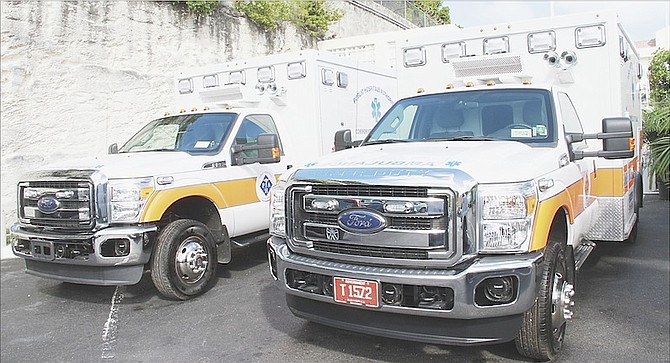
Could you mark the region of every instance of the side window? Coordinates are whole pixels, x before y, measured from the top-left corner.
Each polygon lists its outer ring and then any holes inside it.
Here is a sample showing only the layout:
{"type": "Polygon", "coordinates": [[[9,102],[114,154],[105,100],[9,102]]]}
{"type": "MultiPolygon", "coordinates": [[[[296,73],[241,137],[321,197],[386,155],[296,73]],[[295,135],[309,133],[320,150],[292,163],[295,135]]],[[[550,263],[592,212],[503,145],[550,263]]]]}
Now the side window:
{"type": "MultiPolygon", "coordinates": [[[[234,139],[233,145],[257,145],[258,135],[263,134],[275,134],[279,139],[279,135],[272,117],[268,115],[249,115],[243,120],[237,133],[234,139]]],[[[258,150],[247,150],[242,152],[244,157],[249,158],[258,158],[258,150]]],[[[280,142],[280,150],[282,156],[283,154],[283,149],[281,146],[281,139],[280,142]]]]}
{"type": "MultiPolygon", "coordinates": [[[[583,128],[573,104],[567,94],[563,93],[558,93],[558,99],[561,115],[566,133],[583,133],[583,128]]],[[[582,149],[587,146],[586,141],[581,142],[573,144],[573,148],[582,149]]]]}
{"type": "Polygon", "coordinates": [[[568,133],[583,133],[583,128],[573,104],[567,94],[563,93],[558,94],[559,105],[561,112],[562,119],[565,126],[565,131],[568,133]]]}
{"type": "Polygon", "coordinates": [[[392,122],[385,124],[374,130],[373,134],[371,135],[371,139],[376,140],[384,140],[388,139],[405,140],[410,138],[410,132],[415,120],[418,107],[415,105],[410,105],[403,109],[395,109],[393,114],[388,115],[393,118],[392,122]]]}

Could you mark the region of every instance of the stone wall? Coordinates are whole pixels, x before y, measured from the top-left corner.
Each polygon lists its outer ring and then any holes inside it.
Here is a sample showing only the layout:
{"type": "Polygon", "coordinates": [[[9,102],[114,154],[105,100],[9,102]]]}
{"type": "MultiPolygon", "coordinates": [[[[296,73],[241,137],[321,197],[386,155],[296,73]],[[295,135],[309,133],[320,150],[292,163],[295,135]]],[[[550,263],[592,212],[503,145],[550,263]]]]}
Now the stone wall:
{"type": "MultiPolygon", "coordinates": [[[[167,2],[123,2],[1,1],[1,95],[1,157],[2,221],[5,227],[15,220],[16,184],[23,172],[65,158],[106,153],[107,146],[114,142],[122,143],[149,120],[169,109],[173,99],[173,76],[178,68],[224,62],[235,59],[316,47],[316,40],[287,25],[268,33],[245,19],[227,3],[214,14],[207,17],[195,17],[182,6],[167,2]]],[[[344,11],[345,17],[332,26],[328,36],[341,37],[399,29],[399,24],[386,17],[376,16],[359,5],[365,1],[346,2],[334,1],[330,4],[344,11]]]]}

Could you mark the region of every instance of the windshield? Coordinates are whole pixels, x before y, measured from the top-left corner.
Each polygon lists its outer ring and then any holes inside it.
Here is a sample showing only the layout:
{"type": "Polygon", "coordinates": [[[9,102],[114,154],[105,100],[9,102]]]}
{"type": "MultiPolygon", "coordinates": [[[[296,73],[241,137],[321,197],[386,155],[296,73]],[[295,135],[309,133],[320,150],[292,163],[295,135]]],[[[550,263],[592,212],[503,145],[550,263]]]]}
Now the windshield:
{"type": "Polygon", "coordinates": [[[149,123],[136,134],[124,145],[119,149],[119,153],[157,151],[183,151],[191,153],[204,153],[218,151],[237,115],[233,113],[211,113],[207,114],[195,114],[170,116],[155,120],[149,123]]]}
{"type": "Polygon", "coordinates": [[[529,143],[547,143],[555,141],[555,130],[549,92],[544,90],[500,89],[494,90],[485,90],[456,92],[419,96],[399,101],[386,113],[365,140],[364,144],[403,141],[476,140],[511,140],[529,143]]]}

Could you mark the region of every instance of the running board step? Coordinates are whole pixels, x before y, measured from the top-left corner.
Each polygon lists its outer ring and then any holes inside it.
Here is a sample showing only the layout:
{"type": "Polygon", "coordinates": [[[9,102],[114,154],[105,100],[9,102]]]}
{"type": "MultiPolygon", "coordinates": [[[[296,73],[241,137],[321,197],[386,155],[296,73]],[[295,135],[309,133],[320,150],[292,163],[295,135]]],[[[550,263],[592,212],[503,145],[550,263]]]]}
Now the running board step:
{"type": "Polygon", "coordinates": [[[574,253],[575,265],[575,270],[579,270],[586,260],[589,255],[594,249],[596,245],[594,242],[588,241],[584,241],[575,249],[574,253]]]}
{"type": "Polygon", "coordinates": [[[260,232],[262,233],[257,233],[240,236],[231,239],[231,241],[235,247],[246,247],[258,243],[265,243],[270,236],[268,232],[260,232]]]}

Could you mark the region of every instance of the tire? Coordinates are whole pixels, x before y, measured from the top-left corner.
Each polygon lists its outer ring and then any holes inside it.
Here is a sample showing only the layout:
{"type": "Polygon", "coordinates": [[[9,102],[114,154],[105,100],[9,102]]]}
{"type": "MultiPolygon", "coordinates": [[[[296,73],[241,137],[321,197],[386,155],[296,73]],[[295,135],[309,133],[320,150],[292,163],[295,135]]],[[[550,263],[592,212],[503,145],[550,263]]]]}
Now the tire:
{"type": "Polygon", "coordinates": [[[572,317],[572,307],[574,303],[571,298],[574,294],[572,282],[567,280],[570,276],[574,276],[574,264],[570,265],[567,257],[565,244],[550,240],[545,250],[544,260],[541,273],[541,285],[533,306],[524,314],[522,326],[515,340],[516,348],[520,354],[531,359],[545,361],[553,359],[561,349],[564,339],[567,320],[572,317]]]}
{"type": "Polygon", "coordinates": [[[186,300],[201,294],[209,288],[216,274],[217,264],[216,245],[212,235],[206,226],[198,221],[187,219],[181,219],[172,222],[165,227],[159,235],[154,249],[151,264],[151,278],[158,291],[165,297],[176,300],[186,300]]]}

